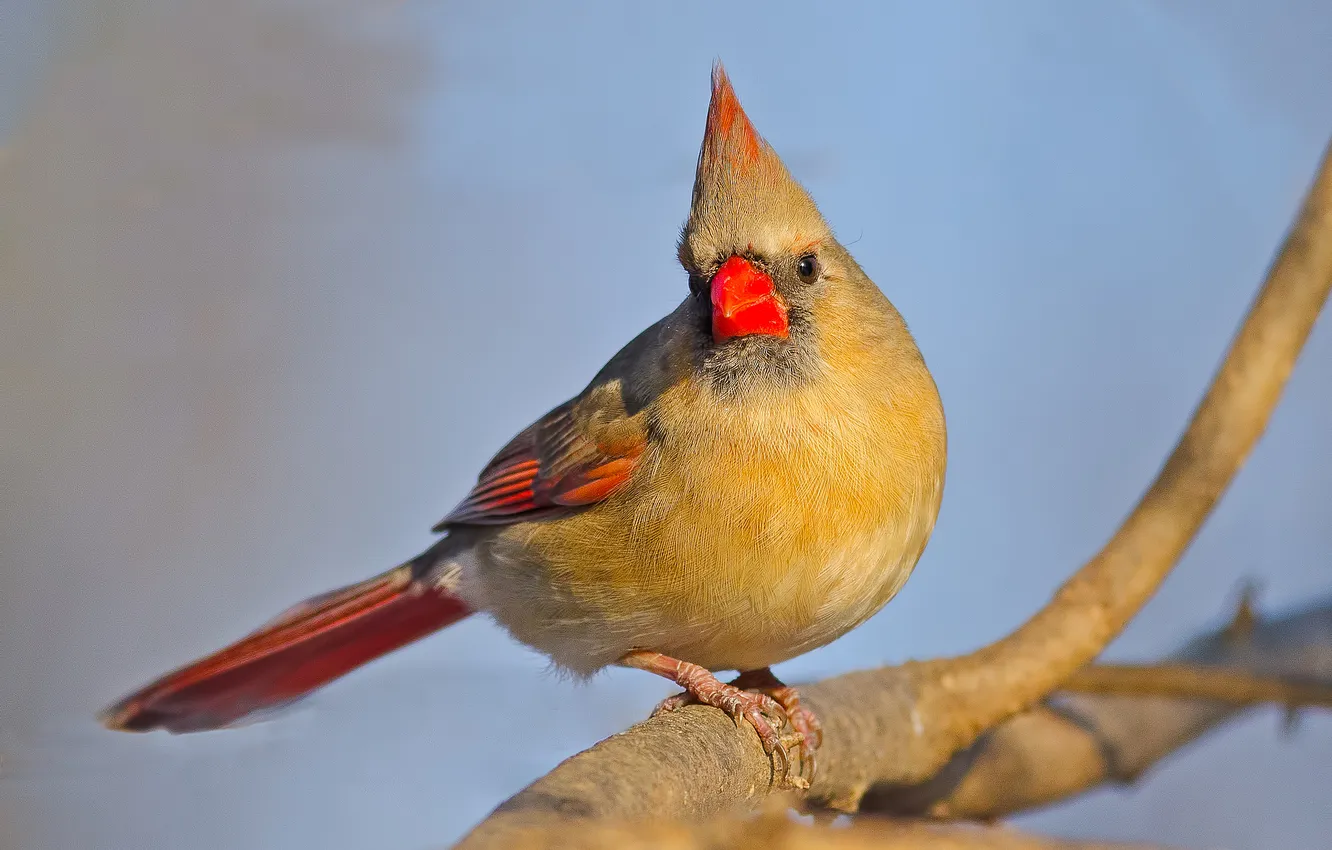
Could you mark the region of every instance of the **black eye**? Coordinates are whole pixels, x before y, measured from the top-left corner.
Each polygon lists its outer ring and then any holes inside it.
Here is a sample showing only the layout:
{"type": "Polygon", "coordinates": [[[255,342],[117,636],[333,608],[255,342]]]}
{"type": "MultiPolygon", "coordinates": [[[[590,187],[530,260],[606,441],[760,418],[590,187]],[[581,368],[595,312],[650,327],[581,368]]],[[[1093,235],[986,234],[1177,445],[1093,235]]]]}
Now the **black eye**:
{"type": "Polygon", "coordinates": [[[797,273],[801,280],[806,283],[813,283],[818,279],[821,269],[818,259],[814,254],[807,254],[800,258],[797,265],[797,273]]]}

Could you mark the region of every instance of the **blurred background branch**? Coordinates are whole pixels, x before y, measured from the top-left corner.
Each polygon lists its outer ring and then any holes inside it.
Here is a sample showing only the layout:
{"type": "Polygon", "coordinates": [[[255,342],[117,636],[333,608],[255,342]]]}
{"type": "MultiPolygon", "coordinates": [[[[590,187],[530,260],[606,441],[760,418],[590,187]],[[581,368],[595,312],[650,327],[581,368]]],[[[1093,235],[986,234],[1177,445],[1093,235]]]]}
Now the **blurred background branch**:
{"type": "Polygon", "coordinates": [[[940,825],[866,818],[838,826],[797,824],[777,810],[753,818],[724,820],[692,826],[677,823],[627,824],[602,823],[566,824],[561,828],[513,834],[509,850],[559,850],[576,847],[580,850],[1154,850],[1152,845],[1062,840],[1046,838],[1003,827],[940,825]]]}
{"type": "MultiPolygon", "coordinates": [[[[1156,763],[1246,710],[1230,693],[1221,700],[1163,695],[1105,695],[1057,694],[1043,705],[1008,720],[951,760],[934,781],[914,787],[881,786],[870,791],[862,803],[862,810],[901,815],[926,813],[929,817],[989,820],[1080,794],[1102,783],[1132,783],[1156,763]]],[[[1227,627],[1196,638],[1171,657],[1167,668],[1251,675],[1284,704],[1295,694],[1310,696],[1332,687],[1332,602],[1332,598],[1274,617],[1253,619],[1246,604],[1238,617],[1227,627]]]]}
{"type": "Polygon", "coordinates": [[[1139,665],[1090,665],[1077,671],[1061,685],[1061,690],[1086,694],[1130,696],[1158,696],[1179,699],[1209,700],[1239,706],[1272,703],[1285,708],[1290,712],[1309,707],[1332,707],[1332,685],[1256,673],[1208,669],[1181,663],[1162,663],[1139,665]]]}

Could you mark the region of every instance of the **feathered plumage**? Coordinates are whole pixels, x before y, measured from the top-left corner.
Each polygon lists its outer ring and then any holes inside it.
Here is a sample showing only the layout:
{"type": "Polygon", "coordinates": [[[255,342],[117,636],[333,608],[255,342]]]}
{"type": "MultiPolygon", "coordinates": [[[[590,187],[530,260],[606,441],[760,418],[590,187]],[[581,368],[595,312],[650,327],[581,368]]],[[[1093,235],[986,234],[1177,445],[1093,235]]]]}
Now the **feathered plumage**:
{"type": "MultiPolygon", "coordinates": [[[[760,698],[716,682],[707,670],[758,671],[832,641],[874,614],[901,588],[927,544],[943,494],[946,437],[942,407],[933,381],[901,316],[836,239],[812,200],[745,115],[723,70],[717,65],[690,210],[678,247],[691,290],[676,309],[623,347],[583,391],[524,430],[493,458],[463,501],[435,529],[448,535],[423,555],[382,577],[314,600],[236,645],[167,676],[116,705],[107,719],[116,728],[185,731],[221,725],[298,695],[473,611],[482,611],[566,670],[585,676],[618,661],[677,678],[693,695],[753,718],[760,698]]],[[[755,723],[771,752],[773,739],[755,723]]]]}

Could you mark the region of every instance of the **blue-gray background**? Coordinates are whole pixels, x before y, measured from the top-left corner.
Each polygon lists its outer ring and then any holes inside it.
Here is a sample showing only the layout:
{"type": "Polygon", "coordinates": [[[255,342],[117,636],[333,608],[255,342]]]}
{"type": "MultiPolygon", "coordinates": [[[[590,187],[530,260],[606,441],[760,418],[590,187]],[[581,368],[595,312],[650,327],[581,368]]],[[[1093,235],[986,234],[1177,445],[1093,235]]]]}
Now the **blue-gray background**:
{"type": "MultiPolygon", "coordinates": [[[[943,515],[916,577],[880,617],[838,642],[778,670],[795,679],[972,648],[1021,622],[1108,535],[1167,452],[1251,296],[1332,131],[1332,8],[1321,2],[893,3],[579,4],[338,0],[3,0],[0,16],[0,848],[422,848],[447,842],[558,760],[641,718],[670,687],[637,671],[612,671],[583,686],[562,681],[486,621],[469,622],[340,681],[280,720],[225,733],[182,737],[112,735],[92,722],[95,710],[149,676],[220,645],[304,596],[364,576],[416,551],[492,451],[536,415],[576,390],[616,348],[678,301],[686,285],[672,258],[704,119],[710,61],[722,57],[753,120],[815,194],[836,229],[909,320],[945,395],[952,455],[943,515]]],[[[1178,572],[1113,649],[1115,657],[1148,657],[1219,621],[1242,577],[1262,577],[1270,607],[1332,590],[1328,506],[1332,501],[1332,332],[1315,333],[1268,435],[1178,572]]],[[[1102,791],[1024,822],[1063,834],[1161,840],[1194,846],[1322,848],[1332,824],[1332,722],[1313,716],[1289,739],[1267,711],[1174,757],[1136,789],[1102,791]]]]}

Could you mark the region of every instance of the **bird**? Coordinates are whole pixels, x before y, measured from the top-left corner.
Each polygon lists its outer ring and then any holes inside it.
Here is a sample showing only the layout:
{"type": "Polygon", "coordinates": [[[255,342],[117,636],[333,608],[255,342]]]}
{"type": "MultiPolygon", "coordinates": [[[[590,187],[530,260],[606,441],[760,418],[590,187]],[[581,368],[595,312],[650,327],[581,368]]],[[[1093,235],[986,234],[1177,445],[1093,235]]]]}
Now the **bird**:
{"type": "Polygon", "coordinates": [[[309,598],[229,646],[162,676],[107,708],[100,719],[113,730],[183,733],[227,728],[286,705],[375,659],[479,612],[487,614],[519,641],[547,655],[556,668],[585,679],[610,666],[641,669],[672,680],[684,691],[660,703],[654,714],[701,702],[753,727],[780,783],[794,784],[792,747],[811,765],[823,733],[817,717],[770,667],[830,643],[880,611],[903,587],[933,534],[943,495],[948,444],[939,390],[903,317],[836,237],[810,195],[751,123],[720,60],[712,67],[710,99],[688,213],[676,245],[689,289],[676,308],[622,347],[579,394],[543,415],[495,454],[461,502],[431,530],[441,536],[421,554],[373,578],[309,598]]]}

